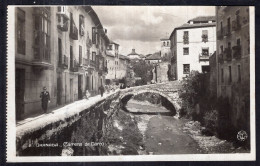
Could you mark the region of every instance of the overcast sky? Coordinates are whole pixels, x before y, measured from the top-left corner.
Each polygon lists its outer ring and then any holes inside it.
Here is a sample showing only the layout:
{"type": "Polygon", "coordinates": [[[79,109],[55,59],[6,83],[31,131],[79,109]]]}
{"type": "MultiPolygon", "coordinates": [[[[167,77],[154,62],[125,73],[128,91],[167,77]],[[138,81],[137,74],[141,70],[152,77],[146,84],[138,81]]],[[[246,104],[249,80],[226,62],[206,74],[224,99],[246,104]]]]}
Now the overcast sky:
{"type": "Polygon", "coordinates": [[[133,47],[135,48],[137,53],[147,55],[145,54],[153,53],[160,50],[160,39],[163,38],[169,37],[174,28],[181,25],[185,23],[190,19],[194,18],[198,16],[211,16],[215,15],[215,7],[201,6],[92,6],[96,12],[104,28],[108,29],[108,37],[112,40],[120,45],[120,54],[126,55],[130,53],[133,47]]]}

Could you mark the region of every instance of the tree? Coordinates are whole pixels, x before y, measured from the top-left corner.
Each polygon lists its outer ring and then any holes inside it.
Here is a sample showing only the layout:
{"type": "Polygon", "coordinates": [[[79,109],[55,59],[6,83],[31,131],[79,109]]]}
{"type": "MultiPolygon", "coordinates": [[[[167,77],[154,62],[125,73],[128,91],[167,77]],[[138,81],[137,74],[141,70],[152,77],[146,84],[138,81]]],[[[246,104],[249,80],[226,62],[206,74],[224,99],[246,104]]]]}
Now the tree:
{"type": "Polygon", "coordinates": [[[133,67],[134,72],[136,77],[141,77],[141,79],[140,84],[143,85],[147,84],[147,82],[149,82],[151,78],[150,74],[153,68],[153,65],[145,63],[145,61],[144,60],[140,60],[136,61],[132,60],[134,61],[131,61],[131,64],[133,67]]]}

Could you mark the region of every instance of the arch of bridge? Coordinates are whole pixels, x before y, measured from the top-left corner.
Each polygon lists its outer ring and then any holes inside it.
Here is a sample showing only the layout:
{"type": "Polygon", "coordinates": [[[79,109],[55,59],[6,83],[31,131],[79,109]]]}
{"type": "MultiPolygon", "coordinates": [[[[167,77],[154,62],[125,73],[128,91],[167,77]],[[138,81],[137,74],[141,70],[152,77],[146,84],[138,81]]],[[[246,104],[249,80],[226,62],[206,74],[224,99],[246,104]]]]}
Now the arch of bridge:
{"type": "Polygon", "coordinates": [[[127,97],[128,97],[128,101],[127,99],[126,103],[134,96],[145,93],[151,93],[158,94],[166,99],[174,106],[176,113],[177,116],[179,116],[179,113],[180,107],[176,101],[176,100],[172,98],[169,94],[170,93],[177,93],[177,89],[176,91],[170,91],[170,92],[166,90],[166,91],[159,89],[148,87],[144,88],[137,88],[133,89],[128,92],[124,93],[125,94],[120,95],[119,100],[121,101],[127,97]]]}

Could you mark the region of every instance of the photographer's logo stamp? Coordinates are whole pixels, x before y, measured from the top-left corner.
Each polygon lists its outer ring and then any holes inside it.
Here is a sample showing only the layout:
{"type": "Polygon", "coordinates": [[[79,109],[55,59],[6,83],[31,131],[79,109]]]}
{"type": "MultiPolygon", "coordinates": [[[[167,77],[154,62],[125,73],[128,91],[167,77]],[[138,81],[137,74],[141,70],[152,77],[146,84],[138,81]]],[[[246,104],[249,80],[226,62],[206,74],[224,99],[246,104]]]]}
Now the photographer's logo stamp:
{"type": "Polygon", "coordinates": [[[237,139],[240,141],[245,141],[248,137],[248,136],[246,132],[247,131],[242,130],[240,131],[239,131],[237,135],[237,139]]]}

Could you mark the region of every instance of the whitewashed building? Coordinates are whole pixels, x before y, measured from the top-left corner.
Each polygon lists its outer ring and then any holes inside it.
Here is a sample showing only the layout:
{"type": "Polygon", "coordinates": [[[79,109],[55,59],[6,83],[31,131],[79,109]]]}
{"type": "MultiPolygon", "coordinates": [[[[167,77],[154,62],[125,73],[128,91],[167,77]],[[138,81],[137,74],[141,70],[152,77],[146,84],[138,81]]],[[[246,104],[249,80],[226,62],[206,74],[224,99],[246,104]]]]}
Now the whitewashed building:
{"type": "Polygon", "coordinates": [[[106,61],[108,72],[106,76],[106,80],[113,80],[118,79],[119,65],[119,44],[116,43],[112,41],[110,41],[110,43],[108,47],[107,48],[107,57],[106,61]]]}
{"type": "Polygon", "coordinates": [[[171,66],[172,70],[171,71],[175,79],[180,80],[189,75],[191,71],[208,72],[210,71],[209,62],[209,58],[216,50],[216,22],[214,16],[205,16],[201,17],[197,17],[188,21],[187,23],[175,28],[171,34],[170,39],[172,56],[171,66]]]}

